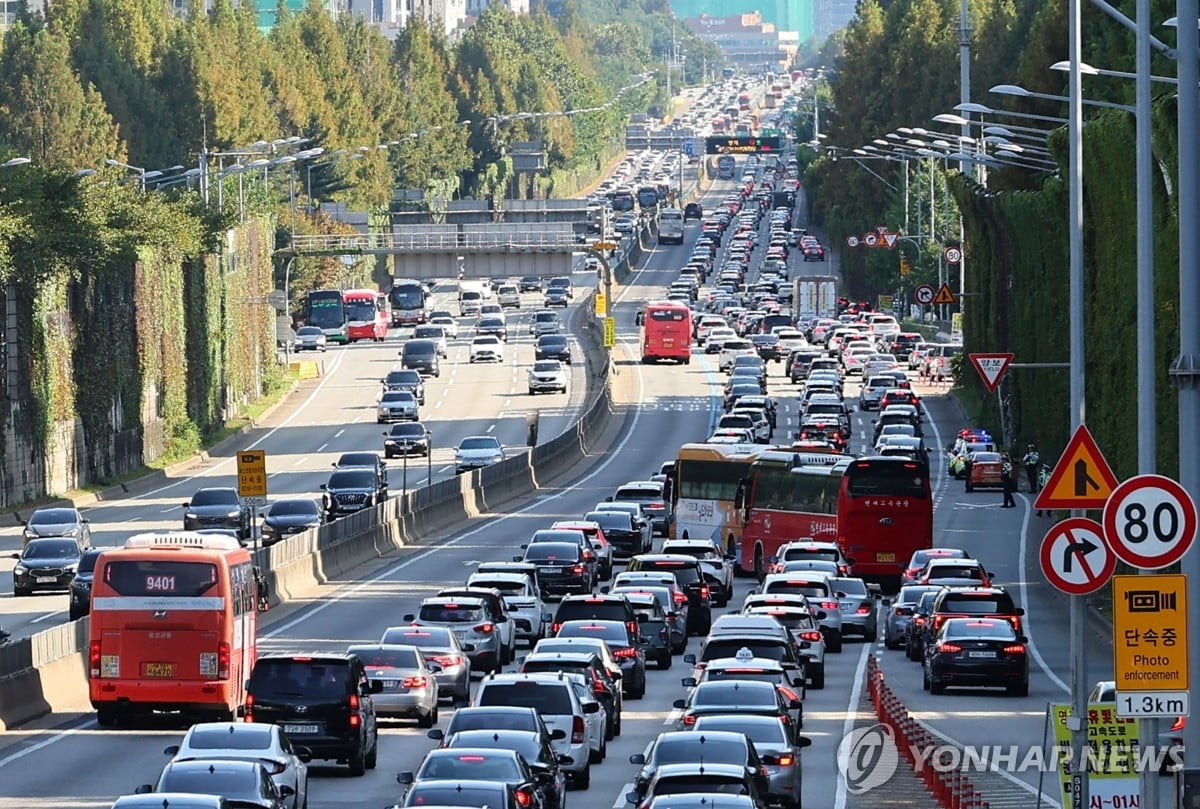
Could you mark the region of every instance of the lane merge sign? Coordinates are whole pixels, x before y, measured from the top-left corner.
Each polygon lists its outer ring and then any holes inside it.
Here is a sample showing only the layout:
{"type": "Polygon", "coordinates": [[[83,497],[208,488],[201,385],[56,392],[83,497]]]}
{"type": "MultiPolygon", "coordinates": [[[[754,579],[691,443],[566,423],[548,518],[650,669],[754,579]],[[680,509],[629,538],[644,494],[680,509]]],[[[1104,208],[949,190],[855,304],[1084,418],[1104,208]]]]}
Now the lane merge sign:
{"type": "Polygon", "coordinates": [[[1123,561],[1136,568],[1154,570],[1169,566],[1180,560],[1192,545],[1197,531],[1197,510],[1193,499],[1179,483],[1168,477],[1152,474],[1144,474],[1128,479],[1115,488],[1104,505],[1103,520],[1105,535],[1115,554],[1123,561]]]}
{"type": "Polygon", "coordinates": [[[1040,547],[1040,560],[1043,573],[1050,584],[1061,591],[1071,595],[1085,595],[1100,589],[1111,579],[1117,560],[1105,541],[1102,526],[1095,521],[1083,518],[1069,518],[1054,525],[1046,534],[1040,547]]]}
{"type": "Polygon", "coordinates": [[[1103,509],[1110,494],[1117,488],[1118,482],[1103,454],[1085,425],[1081,424],[1074,432],[1065,450],[1054,467],[1046,486],[1040,491],[1034,505],[1037,510],[1070,509],[1103,509]]]}

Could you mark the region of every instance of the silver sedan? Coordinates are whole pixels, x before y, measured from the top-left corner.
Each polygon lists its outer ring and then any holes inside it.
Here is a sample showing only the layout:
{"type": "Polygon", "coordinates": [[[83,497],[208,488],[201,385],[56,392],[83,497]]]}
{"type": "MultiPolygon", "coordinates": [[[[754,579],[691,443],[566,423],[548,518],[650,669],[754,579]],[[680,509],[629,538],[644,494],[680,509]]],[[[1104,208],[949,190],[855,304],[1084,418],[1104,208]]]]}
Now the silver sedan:
{"type": "Polygon", "coordinates": [[[351,646],[347,652],[357,655],[363,662],[369,679],[382,681],[382,690],[373,697],[377,716],[383,717],[407,717],[416,719],[419,727],[430,728],[438,721],[438,682],[420,650],[416,646],[391,644],[351,646]]]}
{"type": "Polygon", "coordinates": [[[384,391],[377,405],[377,423],[384,423],[399,420],[408,420],[417,421],[419,414],[419,406],[416,396],[409,390],[384,391]]]}
{"type": "Polygon", "coordinates": [[[437,682],[439,699],[446,698],[465,703],[469,698],[470,692],[471,664],[466,652],[453,631],[446,627],[422,627],[406,625],[387,628],[379,643],[387,645],[409,645],[417,647],[423,655],[437,682]]]}
{"type": "Polygon", "coordinates": [[[894,650],[902,648],[905,644],[908,625],[911,621],[918,602],[925,593],[939,591],[941,587],[934,585],[910,585],[902,587],[887,609],[884,621],[884,641],[886,648],[894,650]]]}
{"type": "Polygon", "coordinates": [[[266,766],[277,788],[286,786],[295,791],[290,798],[291,809],[301,809],[307,806],[307,763],[311,758],[311,751],[300,745],[293,746],[279,725],[235,722],[196,723],[186,733],[180,744],[167,747],[163,752],[173,757],[172,762],[220,760],[224,761],[235,760],[261,763],[266,766]]]}
{"type": "Polygon", "coordinates": [[[877,633],[877,596],[861,578],[836,578],[830,580],[838,599],[839,610],[842,616],[842,632],[843,636],[852,632],[860,635],[868,640],[874,640],[877,633]]]}
{"type": "Polygon", "coordinates": [[[717,731],[732,731],[745,734],[753,743],[762,760],[768,779],[768,794],[786,809],[798,809],[801,805],[802,771],[800,749],[811,745],[811,740],[804,736],[796,736],[793,742],[787,727],[779,717],[738,714],[699,716],[691,728],[692,732],[717,731]]]}

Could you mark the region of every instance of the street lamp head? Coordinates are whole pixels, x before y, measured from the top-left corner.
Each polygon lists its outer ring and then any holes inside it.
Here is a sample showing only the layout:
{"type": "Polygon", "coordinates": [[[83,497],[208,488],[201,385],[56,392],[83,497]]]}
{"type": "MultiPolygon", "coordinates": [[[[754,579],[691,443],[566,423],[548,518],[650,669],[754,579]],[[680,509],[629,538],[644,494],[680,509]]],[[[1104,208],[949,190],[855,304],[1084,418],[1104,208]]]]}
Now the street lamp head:
{"type": "Polygon", "coordinates": [[[856,148],[851,151],[855,154],[862,156],[866,156],[870,153],[862,148],[856,148]]]}
{"type": "Polygon", "coordinates": [[[890,146],[891,144],[886,140],[879,138],[872,140],[872,143],[881,146],[890,146]]]}
{"type": "Polygon", "coordinates": [[[30,157],[16,157],[2,163],[0,163],[0,168],[13,167],[28,164],[32,162],[30,157]]]}
{"type": "Polygon", "coordinates": [[[907,127],[898,127],[896,131],[905,135],[911,135],[915,133],[914,129],[907,127]]]}
{"type": "Polygon", "coordinates": [[[158,170],[153,170],[155,171],[143,172],[139,176],[144,180],[148,180],[163,176],[164,171],[158,170]]]}
{"type": "Polygon", "coordinates": [[[1021,97],[1027,97],[1031,95],[1030,91],[1017,85],[1009,84],[1000,84],[990,88],[989,92],[1004,95],[1011,95],[1021,97]]]}
{"type": "Polygon", "coordinates": [[[995,111],[991,108],[982,104],[971,102],[957,104],[952,108],[957,111],[962,112],[982,114],[989,114],[995,111]]]}
{"type": "Polygon", "coordinates": [[[910,139],[905,140],[905,144],[910,146],[919,147],[925,147],[927,146],[926,142],[919,139],[910,139]]]}
{"type": "Polygon", "coordinates": [[[1006,127],[998,126],[988,126],[983,128],[984,135],[996,135],[1004,137],[1013,137],[1014,133],[1006,127]]]}
{"type": "Polygon", "coordinates": [[[118,167],[123,165],[121,162],[115,159],[110,158],[105,160],[106,165],[113,167],[118,167]]]}
{"type": "MultiPolygon", "coordinates": [[[[1100,71],[1096,68],[1089,64],[1084,62],[1079,62],[1079,68],[1082,75],[1100,75],[1100,71]]],[[[1049,69],[1062,72],[1068,72],[1070,69],[1070,60],[1062,60],[1051,65],[1049,69]]]]}
{"type": "MultiPolygon", "coordinates": [[[[92,176],[98,172],[95,169],[87,168],[76,171],[73,176],[78,177],[92,176]]],[[[1,165],[8,165],[7,164],[0,164],[1,165]]]]}
{"type": "Polygon", "coordinates": [[[945,113],[933,116],[932,121],[951,125],[964,126],[972,123],[962,116],[945,113]]]}

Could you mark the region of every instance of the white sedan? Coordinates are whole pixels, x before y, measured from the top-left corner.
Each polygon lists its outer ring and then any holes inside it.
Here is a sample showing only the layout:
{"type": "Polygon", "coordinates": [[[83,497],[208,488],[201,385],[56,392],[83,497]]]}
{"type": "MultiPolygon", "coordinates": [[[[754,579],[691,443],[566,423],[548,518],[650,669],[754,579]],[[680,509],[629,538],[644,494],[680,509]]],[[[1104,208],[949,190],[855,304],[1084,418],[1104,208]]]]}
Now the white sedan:
{"type": "Polygon", "coordinates": [[[311,751],[304,746],[291,744],[279,725],[235,722],[213,722],[191,725],[180,744],[167,747],[163,752],[173,757],[172,762],[219,760],[257,761],[267,767],[277,788],[287,786],[294,790],[291,800],[292,809],[301,809],[307,805],[307,762],[311,760],[311,751]]]}
{"type": "Polygon", "coordinates": [[[469,359],[470,363],[483,362],[504,362],[504,350],[502,341],[496,335],[490,334],[476,336],[471,342],[469,359]]]}
{"type": "Polygon", "coordinates": [[[459,335],[459,329],[457,320],[450,312],[431,314],[428,323],[440,326],[445,330],[446,337],[449,339],[457,339],[459,335]]]}

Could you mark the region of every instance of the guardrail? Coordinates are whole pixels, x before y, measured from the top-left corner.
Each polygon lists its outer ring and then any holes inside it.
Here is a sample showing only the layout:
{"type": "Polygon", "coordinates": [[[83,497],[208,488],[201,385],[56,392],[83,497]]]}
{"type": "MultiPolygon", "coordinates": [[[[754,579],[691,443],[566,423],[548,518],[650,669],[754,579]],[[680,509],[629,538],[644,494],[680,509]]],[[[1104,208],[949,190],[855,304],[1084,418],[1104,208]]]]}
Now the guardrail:
{"type": "Polygon", "coordinates": [[[494,233],[467,231],[427,233],[390,232],[361,234],[295,235],[289,250],[297,254],[338,254],[385,253],[409,251],[448,252],[456,251],[551,252],[572,252],[580,250],[581,242],[573,232],[556,231],[543,229],[520,233],[499,231],[494,233]]]}

